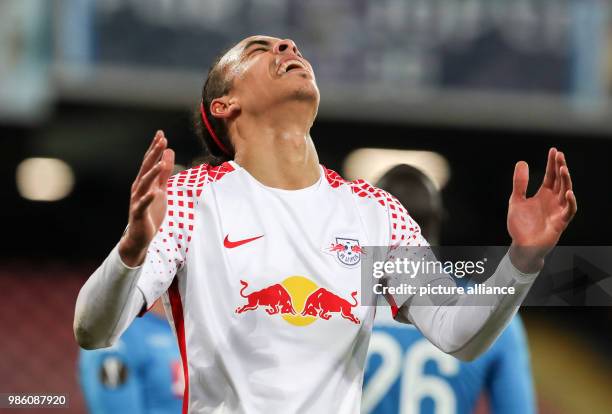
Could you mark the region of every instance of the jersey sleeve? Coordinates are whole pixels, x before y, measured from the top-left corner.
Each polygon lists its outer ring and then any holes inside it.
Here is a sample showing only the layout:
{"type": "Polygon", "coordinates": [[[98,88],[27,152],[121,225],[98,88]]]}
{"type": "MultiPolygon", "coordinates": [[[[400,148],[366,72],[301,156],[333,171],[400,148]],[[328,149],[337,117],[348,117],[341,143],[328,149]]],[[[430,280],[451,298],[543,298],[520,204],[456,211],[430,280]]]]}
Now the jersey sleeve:
{"type": "MultiPolygon", "coordinates": [[[[408,254],[413,255],[430,255],[434,261],[435,259],[429,247],[429,244],[422,234],[420,227],[416,221],[411,217],[405,207],[392,194],[380,189],[376,189],[374,196],[386,210],[386,224],[388,228],[386,243],[387,248],[385,260],[392,260],[398,257],[406,257],[408,254]]],[[[399,312],[400,308],[409,301],[410,296],[405,294],[398,295],[394,294],[387,294],[385,297],[391,308],[392,316],[402,322],[410,323],[399,312]]],[[[428,278],[427,283],[448,284],[454,283],[449,275],[437,275],[433,278],[428,278]]],[[[386,277],[384,281],[387,286],[397,286],[406,281],[400,278],[386,277]]]]}
{"type": "MultiPolygon", "coordinates": [[[[400,322],[413,324],[433,344],[444,352],[463,360],[472,360],[488,349],[513,318],[536,278],[537,274],[525,274],[516,269],[507,254],[502,259],[493,275],[483,283],[484,287],[504,286],[513,288],[515,295],[490,295],[479,299],[478,304],[471,295],[452,294],[435,296],[404,293],[386,295],[395,319],[400,322]]],[[[389,219],[390,233],[387,259],[391,259],[400,252],[402,258],[413,258],[417,261],[437,262],[435,255],[421,234],[418,225],[411,219],[406,210],[394,197],[390,196],[385,201],[389,219]]],[[[433,286],[447,288],[457,287],[452,275],[443,271],[422,272],[422,271],[410,277],[404,274],[395,274],[387,276],[384,281],[389,287],[400,287],[404,284],[412,285],[417,289],[424,286],[433,286]]]]}
{"type": "Polygon", "coordinates": [[[420,227],[416,221],[414,221],[405,208],[394,196],[385,191],[381,190],[381,196],[384,200],[388,217],[389,235],[388,246],[392,249],[402,246],[407,247],[426,247],[430,245],[422,235],[420,227]]]}
{"type": "Polygon", "coordinates": [[[102,264],[87,280],[79,292],[75,306],[75,313],[73,325],[74,334],[81,347],[88,349],[102,348],[111,346],[115,341],[131,323],[143,307],[144,298],[141,292],[135,287],[140,275],[141,266],[135,267],[128,267],[122,262],[116,246],[102,264]]]}
{"type": "Polygon", "coordinates": [[[81,350],[79,358],[79,378],[88,409],[90,414],[101,414],[125,412],[136,414],[145,414],[145,404],[143,390],[143,382],[139,375],[138,363],[125,347],[124,341],[119,341],[115,347],[90,351],[81,350]]]}
{"type": "Polygon", "coordinates": [[[496,355],[492,370],[488,374],[486,386],[492,411],[497,414],[509,414],[518,413],[533,414],[536,410],[532,375],[528,347],[525,332],[520,318],[516,316],[494,346],[496,355]]]}
{"type": "Polygon", "coordinates": [[[144,262],[138,267],[128,267],[122,262],[116,246],[97,270],[88,279],[79,292],[75,306],[75,315],[73,325],[74,334],[82,348],[91,349],[111,346],[142,310],[147,309],[167,290],[175,276],[185,269],[187,255],[193,231],[196,207],[204,185],[217,180],[234,168],[228,163],[212,168],[206,164],[183,171],[169,179],[167,187],[167,211],[161,227],[150,244],[144,262]]]}
{"type": "Polygon", "coordinates": [[[176,275],[184,268],[194,226],[194,217],[198,194],[200,190],[191,187],[193,170],[186,170],[170,178],[167,190],[167,209],[165,218],[159,230],[149,246],[137,285],[145,299],[145,305],[147,309],[167,290],[176,275]]]}

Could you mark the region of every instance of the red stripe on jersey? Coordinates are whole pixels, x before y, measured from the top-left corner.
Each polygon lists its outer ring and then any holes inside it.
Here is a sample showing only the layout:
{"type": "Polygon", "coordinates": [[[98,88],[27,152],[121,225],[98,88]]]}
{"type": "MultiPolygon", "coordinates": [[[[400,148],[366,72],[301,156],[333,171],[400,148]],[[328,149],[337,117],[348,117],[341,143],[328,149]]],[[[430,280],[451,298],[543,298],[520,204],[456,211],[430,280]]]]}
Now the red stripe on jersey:
{"type": "MultiPolygon", "coordinates": [[[[395,319],[399,311],[399,308],[394,304],[393,303],[390,307],[391,307],[391,313],[393,318],[395,319]]],[[[388,300],[392,300],[393,302],[394,303],[394,301],[391,296],[390,298],[389,296],[388,300]]]]}
{"type": "Polygon", "coordinates": [[[173,319],[179,347],[183,368],[184,382],[185,386],[184,390],[182,410],[182,414],[188,414],[189,396],[189,379],[187,359],[186,348],[183,309],[182,303],[178,286],[178,279],[175,277],[168,291],[169,295],[173,319]]]}

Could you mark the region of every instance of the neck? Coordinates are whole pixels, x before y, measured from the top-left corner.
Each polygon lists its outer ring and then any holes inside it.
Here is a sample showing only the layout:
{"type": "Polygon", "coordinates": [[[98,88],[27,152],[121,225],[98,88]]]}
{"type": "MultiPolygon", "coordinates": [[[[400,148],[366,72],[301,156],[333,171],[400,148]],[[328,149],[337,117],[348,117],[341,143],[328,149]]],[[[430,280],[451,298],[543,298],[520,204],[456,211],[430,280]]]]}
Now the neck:
{"type": "Polygon", "coordinates": [[[155,314],[160,317],[165,318],[166,318],[165,310],[162,303],[161,299],[160,299],[156,301],[150,309],[149,311],[155,314]]]}
{"type": "Polygon", "coordinates": [[[313,185],[320,177],[320,171],[318,157],[309,132],[313,119],[311,114],[303,108],[289,108],[281,114],[253,116],[241,113],[240,122],[236,121],[230,127],[230,133],[236,149],[235,161],[261,183],[270,187],[291,190],[301,189],[313,185]],[[309,114],[301,119],[295,114],[309,114]]]}

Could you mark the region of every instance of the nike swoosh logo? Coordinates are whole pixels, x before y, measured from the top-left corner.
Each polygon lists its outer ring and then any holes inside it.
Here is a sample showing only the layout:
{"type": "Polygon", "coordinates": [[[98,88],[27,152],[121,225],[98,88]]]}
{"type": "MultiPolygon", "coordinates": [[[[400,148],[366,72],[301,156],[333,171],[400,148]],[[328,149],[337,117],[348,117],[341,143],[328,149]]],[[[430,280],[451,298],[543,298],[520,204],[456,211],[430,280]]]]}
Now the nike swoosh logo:
{"type": "Polygon", "coordinates": [[[234,248],[253,241],[263,237],[263,235],[258,236],[246,239],[235,241],[230,241],[228,237],[230,235],[226,235],[224,239],[224,247],[228,248],[229,249],[234,248]]]}

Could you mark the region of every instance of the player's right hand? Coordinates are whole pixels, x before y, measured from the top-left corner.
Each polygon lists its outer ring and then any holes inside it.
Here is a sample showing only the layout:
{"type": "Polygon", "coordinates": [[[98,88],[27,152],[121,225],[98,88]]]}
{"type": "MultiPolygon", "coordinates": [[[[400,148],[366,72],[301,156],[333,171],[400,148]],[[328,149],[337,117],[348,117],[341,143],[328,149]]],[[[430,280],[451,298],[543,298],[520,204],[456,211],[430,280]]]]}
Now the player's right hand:
{"type": "Polygon", "coordinates": [[[119,242],[119,254],[125,265],[132,267],[139,266],[144,260],[148,247],[164,220],[167,202],[166,187],[174,166],[174,151],[167,148],[168,143],[162,130],[157,132],[149,148],[145,154],[140,170],[131,188],[128,228],[119,242]]]}

